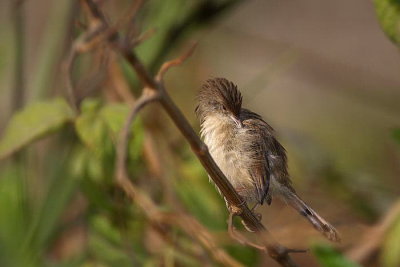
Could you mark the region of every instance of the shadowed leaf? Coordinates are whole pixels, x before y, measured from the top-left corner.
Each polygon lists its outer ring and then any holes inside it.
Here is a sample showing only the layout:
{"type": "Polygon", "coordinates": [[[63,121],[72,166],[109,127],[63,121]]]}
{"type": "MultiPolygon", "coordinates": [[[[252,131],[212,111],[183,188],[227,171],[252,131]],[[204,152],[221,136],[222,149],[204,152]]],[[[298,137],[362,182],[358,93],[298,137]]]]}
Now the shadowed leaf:
{"type": "Polygon", "coordinates": [[[394,139],[400,144],[400,129],[395,129],[392,133],[394,139]]]}

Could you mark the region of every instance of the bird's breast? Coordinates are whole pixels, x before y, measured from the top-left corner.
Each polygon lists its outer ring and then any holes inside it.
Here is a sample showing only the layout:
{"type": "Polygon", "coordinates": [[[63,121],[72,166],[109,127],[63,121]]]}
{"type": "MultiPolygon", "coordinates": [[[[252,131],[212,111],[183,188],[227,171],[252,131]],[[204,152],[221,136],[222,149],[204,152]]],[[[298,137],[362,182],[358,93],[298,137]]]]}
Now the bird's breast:
{"type": "Polygon", "coordinates": [[[238,128],[229,121],[215,117],[210,117],[203,120],[201,133],[205,143],[208,147],[211,155],[219,167],[234,187],[240,194],[240,191],[246,192],[254,190],[254,184],[249,174],[248,170],[251,159],[250,155],[245,150],[243,144],[246,133],[246,128],[238,128]]]}

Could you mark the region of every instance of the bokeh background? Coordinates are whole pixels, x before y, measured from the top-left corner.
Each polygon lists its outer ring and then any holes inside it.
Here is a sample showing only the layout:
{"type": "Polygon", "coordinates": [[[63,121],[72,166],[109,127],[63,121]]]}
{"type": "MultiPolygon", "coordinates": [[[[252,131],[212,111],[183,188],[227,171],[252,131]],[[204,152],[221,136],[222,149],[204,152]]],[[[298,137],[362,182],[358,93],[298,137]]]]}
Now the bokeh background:
{"type": "MultiPolygon", "coordinates": [[[[279,139],[288,151],[290,172],[295,186],[300,195],[342,232],[342,243],[334,248],[328,244],[299,216],[278,199],[269,207],[259,208],[265,223],[279,242],[290,247],[313,248],[310,252],[293,256],[300,266],[355,266],[344,258],[351,249],[359,245],[364,235],[383,217],[398,198],[400,191],[400,133],[400,60],[399,47],[382,30],[375,9],[386,10],[394,4],[389,17],[398,33],[400,3],[396,1],[323,1],[313,0],[289,1],[217,1],[150,0],[145,2],[136,19],[137,33],[156,28],[152,37],[135,49],[154,74],[163,61],[179,55],[194,41],[199,42],[195,52],[188,62],[168,73],[166,80],[168,91],[196,130],[200,128],[194,114],[196,92],[205,80],[212,77],[225,77],[236,83],[244,95],[244,106],[262,115],[275,129],[279,139]],[[341,265],[328,265],[325,254],[342,259],[341,265]]],[[[49,101],[66,96],[66,84],[62,68],[73,41],[83,30],[85,19],[78,1],[57,0],[14,1],[2,0],[0,4],[0,128],[2,137],[0,152],[5,155],[0,163],[0,266],[217,266],[207,251],[177,229],[171,229],[173,242],[168,243],[160,238],[135,204],[130,203],[112,181],[115,140],[130,101],[112,91],[119,85],[139,96],[141,87],[133,73],[118,55],[102,52],[81,56],[76,63],[73,74],[80,99],[81,113],[77,118],[67,116],[56,125],[33,137],[26,136],[46,124],[46,119],[53,109],[29,109],[11,132],[7,130],[20,109],[38,102],[49,101]],[[17,140],[28,139],[21,151],[17,140]],[[14,146],[12,156],[7,152],[8,146],[14,146]],[[100,123],[99,114],[107,114],[100,123]]],[[[227,212],[224,203],[185,141],[161,109],[157,105],[147,108],[135,126],[130,163],[130,172],[135,182],[163,209],[181,209],[194,216],[212,232],[230,255],[247,266],[277,266],[266,254],[240,245],[226,235],[227,212]]],[[[400,217],[388,228],[377,249],[363,264],[367,266],[400,266],[400,217]]],[[[118,20],[132,1],[98,1],[111,21],[118,20]]]]}

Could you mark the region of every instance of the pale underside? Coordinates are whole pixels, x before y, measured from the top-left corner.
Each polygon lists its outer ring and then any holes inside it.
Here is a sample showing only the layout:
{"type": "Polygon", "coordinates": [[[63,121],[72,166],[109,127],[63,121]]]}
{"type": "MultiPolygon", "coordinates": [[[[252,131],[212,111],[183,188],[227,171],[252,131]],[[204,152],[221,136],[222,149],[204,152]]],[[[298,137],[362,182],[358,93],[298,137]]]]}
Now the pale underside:
{"type": "MultiPolygon", "coordinates": [[[[246,202],[258,202],[257,195],[256,183],[250,173],[250,169],[258,159],[254,155],[258,152],[251,148],[251,142],[255,137],[245,126],[240,128],[236,126],[234,122],[228,117],[214,113],[203,120],[201,134],[213,158],[222,171],[238,193],[243,197],[246,202]]],[[[283,189],[274,178],[271,174],[269,193],[272,195],[283,189]]],[[[262,164],[267,164],[267,162],[262,162],[262,164]]]]}

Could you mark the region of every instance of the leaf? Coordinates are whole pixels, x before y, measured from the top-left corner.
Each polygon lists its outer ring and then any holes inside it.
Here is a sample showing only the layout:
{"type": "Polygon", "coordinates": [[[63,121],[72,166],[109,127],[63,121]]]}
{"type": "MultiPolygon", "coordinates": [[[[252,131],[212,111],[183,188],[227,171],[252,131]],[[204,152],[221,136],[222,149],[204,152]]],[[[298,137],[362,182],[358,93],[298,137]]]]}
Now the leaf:
{"type": "MultiPolygon", "coordinates": [[[[101,110],[100,115],[107,126],[109,131],[110,136],[115,146],[116,145],[120,132],[124,126],[129,112],[129,107],[125,104],[112,104],[106,106],[101,110]]],[[[129,154],[130,158],[134,159],[138,159],[141,153],[141,149],[144,137],[144,134],[142,130],[142,126],[139,118],[136,118],[132,125],[131,131],[132,135],[129,143],[129,154]]]]}
{"type": "Polygon", "coordinates": [[[94,266],[117,266],[122,267],[127,266],[132,266],[132,261],[128,255],[128,254],[123,251],[120,247],[115,246],[106,240],[101,235],[97,234],[90,234],[89,237],[89,248],[90,254],[94,256],[97,261],[102,263],[94,266]]]}
{"type": "Polygon", "coordinates": [[[226,213],[226,208],[223,199],[214,188],[213,184],[205,175],[204,170],[198,161],[193,155],[188,153],[188,158],[181,167],[178,178],[174,180],[173,186],[180,200],[190,212],[190,213],[194,215],[208,228],[214,230],[221,230],[226,228],[226,220],[225,216],[220,215],[226,213]]]}
{"type": "Polygon", "coordinates": [[[395,140],[400,144],[400,129],[395,129],[394,131],[393,129],[392,135],[395,140]]]}
{"type": "Polygon", "coordinates": [[[98,112],[99,114],[100,105],[99,101],[92,99],[88,99],[83,102],[81,108],[82,112],[75,121],[75,125],[77,133],[83,143],[92,150],[100,157],[104,155],[106,147],[105,144],[107,141],[106,131],[106,127],[103,121],[99,119],[98,112]]]}
{"type": "Polygon", "coordinates": [[[389,267],[395,267],[400,266],[400,215],[398,215],[398,218],[389,231],[387,235],[383,245],[382,248],[381,260],[382,266],[389,267]]]}
{"type": "Polygon", "coordinates": [[[58,130],[66,123],[74,118],[74,113],[64,99],[60,98],[56,98],[51,100],[34,103],[24,108],[13,116],[8,124],[4,133],[0,141],[0,160],[8,156],[34,141],[42,137],[58,130]]]}
{"type": "Polygon", "coordinates": [[[395,44],[400,45],[400,0],[374,0],[375,8],[378,18],[381,27],[385,33],[395,44]]]}
{"type": "MultiPolygon", "coordinates": [[[[88,99],[83,102],[81,108],[82,112],[76,120],[75,125],[76,131],[83,144],[89,149],[80,156],[78,161],[74,166],[74,170],[86,175],[94,181],[109,181],[113,174],[115,158],[115,149],[119,136],[119,134],[125,123],[129,110],[128,104],[109,104],[102,106],[98,100],[92,99],[88,99]]],[[[129,142],[129,159],[134,160],[138,160],[141,153],[143,138],[143,131],[139,120],[135,120],[132,126],[132,136],[129,142]]]]}
{"type": "MultiPolygon", "coordinates": [[[[129,112],[129,107],[125,104],[109,104],[101,108],[96,100],[86,100],[83,104],[82,113],[76,121],[76,129],[79,136],[84,144],[101,156],[110,151],[116,144],[119,137],[119,134],[124,125],[129,112]]],[[[132,137],[129,146],[129,155],[136,160],[141,152],[141,145],[143,141],[143,133],[140,121],[137,118],[132,125],[132,137]]]]}
{"type": "Polygon", "coordinates": [[[59,221],[61,216],[75,191],[76,191],[78,185],[78,181],[70,176],[66,167],[65,166],[66,158],[62,165],[58,162],[52,163],[57,165],[51,174],[52,178],[51,182],[45,197],[38,211],[32,216],[29,232],[26,243],[28,247],[32,247],[37,251],[41,252],[51,245],[52,240],[59,230],[59,221]],[[63,173],[62,177],[59,173],[63,173]]]}
{"type": "Polygon", "coordinates": [[[318,244],[313,247],[312,250],[317,259],[321,266],[326,267],[362,267],[346,258],[332,247],[328,245],[326,245],[318,244]]]}
{"type": "Polygon", "coordinates": [[[0,266],[39,266],[36,261],[31,252],[33,251],[22,250],[21,245],[25,240],[26,235],[29,222],[26,210],[27,205],[26,190],[23,178],[19,169],[19,165],[14,164],[4,166],[6,167],[0,170],[0,218],[5,218],[0,221],[0,266]]]}

